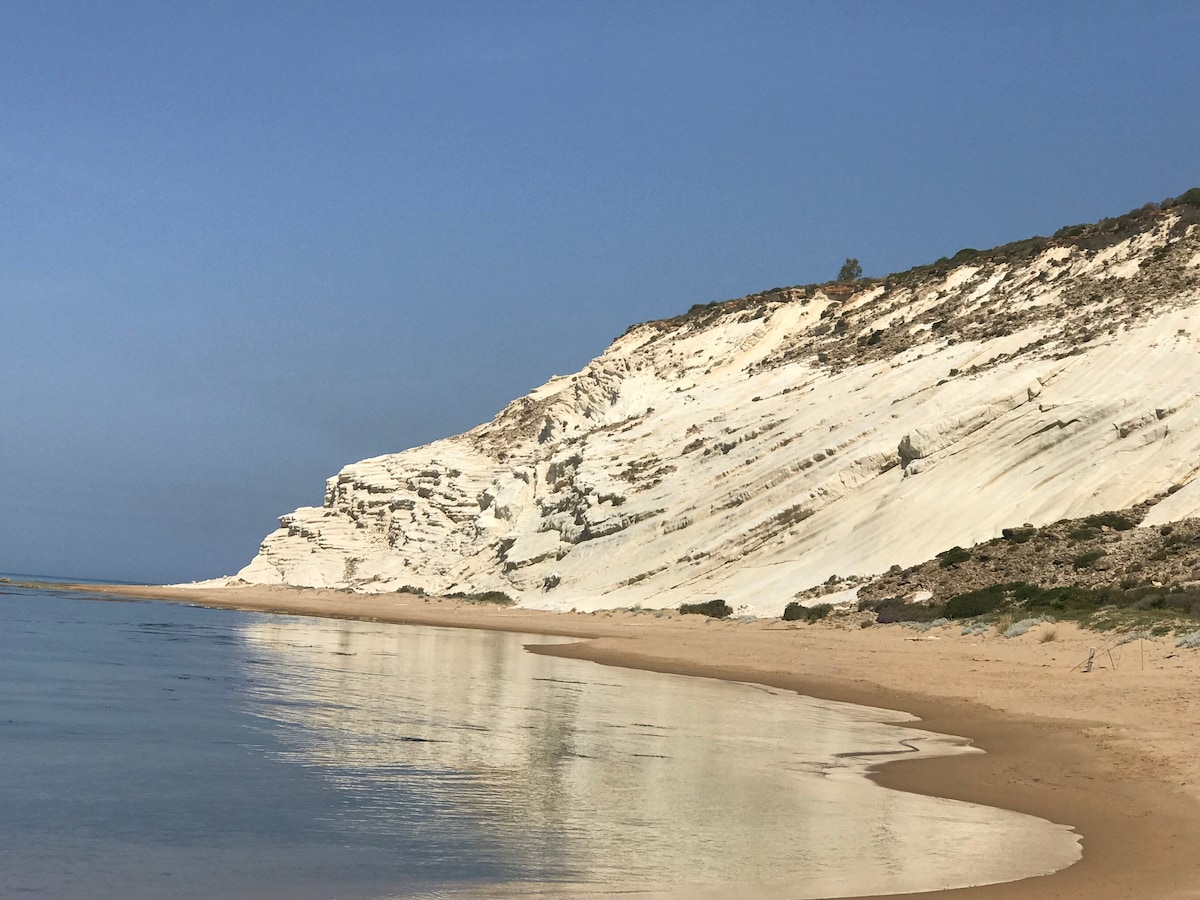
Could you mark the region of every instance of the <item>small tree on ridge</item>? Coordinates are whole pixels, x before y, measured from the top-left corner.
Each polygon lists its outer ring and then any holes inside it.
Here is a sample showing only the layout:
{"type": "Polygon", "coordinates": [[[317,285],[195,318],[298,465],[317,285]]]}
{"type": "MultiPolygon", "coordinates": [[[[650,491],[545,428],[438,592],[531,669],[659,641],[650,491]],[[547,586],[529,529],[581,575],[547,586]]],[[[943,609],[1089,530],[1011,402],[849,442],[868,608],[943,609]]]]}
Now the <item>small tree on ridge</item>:
{"type": "Polygon", "coordinates": [[[847,258],[839,271],[838,278],[838,282],[853,282],[862,277],[862,267],[857,258],[847,258]]]}

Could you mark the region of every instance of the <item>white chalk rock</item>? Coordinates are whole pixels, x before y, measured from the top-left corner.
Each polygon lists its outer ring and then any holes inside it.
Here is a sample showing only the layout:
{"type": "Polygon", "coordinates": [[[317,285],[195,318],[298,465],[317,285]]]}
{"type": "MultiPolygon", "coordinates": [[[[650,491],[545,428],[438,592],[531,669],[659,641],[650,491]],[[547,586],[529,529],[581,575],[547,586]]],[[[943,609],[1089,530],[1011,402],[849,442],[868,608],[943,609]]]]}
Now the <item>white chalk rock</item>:
{"type": "Polygon", "coordinates": [[[756,615],[778,614],[796,593],[839,575],[866,575],[922,561],[951,546],[989,539],[1006,527],[1125,507],[1177,486],[1149,518],[1153,523],[1200,512],[1200,267],[1200,232],[1161,212],[1139,233],[1105,247],[1052,243],[1027,259],[978,255],[969,266],[877,284],[827,286],[809,296],[801,288],[748,297],[672,319],[635,326],[580,372],[552,379],[471,432],[348,466],[328,481],[324,505],[288,513],[238,577],[248,581],[388,591],[417,586],[431,592],[503,590],[528,606],[581,610],[634,605],[661,607],[712,596],[756,615]]]}

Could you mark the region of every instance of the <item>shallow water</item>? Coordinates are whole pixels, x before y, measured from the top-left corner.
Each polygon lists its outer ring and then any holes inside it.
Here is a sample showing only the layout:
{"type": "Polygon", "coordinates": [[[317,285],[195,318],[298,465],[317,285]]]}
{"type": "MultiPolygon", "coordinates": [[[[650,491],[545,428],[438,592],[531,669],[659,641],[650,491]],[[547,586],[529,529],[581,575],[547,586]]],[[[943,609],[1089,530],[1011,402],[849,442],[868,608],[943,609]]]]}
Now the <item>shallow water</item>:
{"type": "Polygon", "coordinates": [[[1055,870],[1079,858],[1077,838],[1067,828],[1015,813],[883,790],[860,775],[863,764],[899,752],[969,752],[962,741],[878,723],[897,714],[816,701],[751,685],[646,673],[529,654],[522,645],[557,638],[276,616],[150,603],[101,602],[9,589],[0,602],[0,895],[66,898],[374,898],[423,896],[584,895],[613,889],[688,894],[705,884],[718,893],[749,885],[799,898],[921,890],[1015,878],[1055,870]]]}

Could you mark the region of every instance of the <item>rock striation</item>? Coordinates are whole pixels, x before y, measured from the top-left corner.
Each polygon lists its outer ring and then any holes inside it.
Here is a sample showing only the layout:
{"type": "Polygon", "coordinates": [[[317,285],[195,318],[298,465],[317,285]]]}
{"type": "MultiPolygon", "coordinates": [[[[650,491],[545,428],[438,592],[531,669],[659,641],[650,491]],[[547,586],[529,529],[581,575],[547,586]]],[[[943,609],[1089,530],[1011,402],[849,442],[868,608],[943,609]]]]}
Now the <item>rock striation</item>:
{"type": "Polygon", "coordinates": [[[916,564],[953,545],[967,546],[999,536],[1003,528],[1131,507],[1161,494],[1144,523],[1157,524],[1200,514],[1200,207],[1152,209],[983,252],[972,251],[884,279],[783,289],[692,309],[680,317],[634,326],[580,372],[552,379],[469,433],[349,465],[328,481],[323,505],[286,514],[239,579],[376,592],[418,588],[432,593],[504,591],[526,606],[578,610],[634,606],[660,607],[721,597],[743,614],[777,614],[792,598],[828,581],[916,564]]]}

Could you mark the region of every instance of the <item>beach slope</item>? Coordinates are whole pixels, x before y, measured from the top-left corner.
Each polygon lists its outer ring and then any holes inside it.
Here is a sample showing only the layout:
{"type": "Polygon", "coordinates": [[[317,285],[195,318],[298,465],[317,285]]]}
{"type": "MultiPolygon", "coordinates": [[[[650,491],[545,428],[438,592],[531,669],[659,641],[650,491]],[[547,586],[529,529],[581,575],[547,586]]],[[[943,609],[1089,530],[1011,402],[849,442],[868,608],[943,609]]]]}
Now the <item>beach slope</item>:
{"type": "Polygon", "coordinates": [[[898,626],[863,628],[851,616],[813,625],[769,619],[746,622],[710,620],[669,611],[608,611],[593,613],[553,613],[402,594],[366,595],[275,586],[202,587],[80,586],[73,588],[98,597],[157,600],[276,613],[575,636],[579,642],[531,647],[533,651],[650,670],[764,684],[827,699],[902,710],[920,717],[920,728],[970,737],[986,754],[896,762],[878,768],[872,776],[883,786],[1017,810],[1073,826],[1083,837],[1084,859],[1058,874],[1020,882],[938,893],[941,897],[1015,898],[1200,898],[1200,759],[1195,752],[1200,718],[1194,687],[1200,677],[1200,651],[1178,650],[1170,639],[1116,644],[1112,637],[1064,623],[1042,626],[1011,640],[994,633],[965,636],[953,626],[920,633],[898,626]],[[1090,673],[1082,666],[1093,646],[1098,649],[1090,673]]]}

